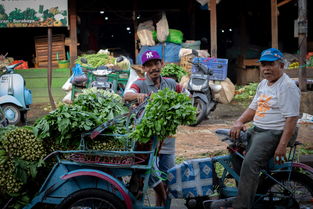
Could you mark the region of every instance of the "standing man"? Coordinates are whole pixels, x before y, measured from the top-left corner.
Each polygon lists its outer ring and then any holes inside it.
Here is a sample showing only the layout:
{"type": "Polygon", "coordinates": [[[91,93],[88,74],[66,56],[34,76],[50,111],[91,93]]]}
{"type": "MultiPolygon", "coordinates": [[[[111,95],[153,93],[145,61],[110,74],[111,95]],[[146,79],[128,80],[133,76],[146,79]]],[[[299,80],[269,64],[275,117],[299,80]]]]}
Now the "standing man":
{"type": "MultiPolygon", "coordinates": [[[[160,74],[164,64],[161,59],[159,55],[156,51],[147,51],[143,53],[141,58],[144,72],[145,72],[145,78],[141,78],[137,80],[131,85],[129,89],[125,91],[124,98],[127,101],[137,100],[139,104],[144,101],[145,97],[152,93],[156,92],[163,89],[168,88],[181,94],[182,90],[180,85],[176,83],[174,79],[162,77],[160,74]]],[[[161,147],[157,161],[157,165],[158,169],[164,173],[169,169],[175,166],[175,137],[167,137],[164,141],[161,147]]],[[[165,182],[161,181],[161,179],[165,179],[166,175],[159,176],[155,173],[152,173],[149,180],[149,186],[153,187],[156,192],[157,198],[156,202],[157,206],[164,205],[167,196],[165,186],[165,182]]]]}
{"type": "Polygon", "coordinates": [[[283,71],[284,64],[283,61],[283,54],[277,49],[271,48],[263,51],[259,60],[261,63],[260,69],[265,79],[261,81],[257,88],[256,94],[250,105],[234,124],[230,132],[231,138],[238,138],[241,130],[246,130],[245,123],[253,121],[254,127],[248,130],[251,134],[246,155],[243,161],[240,173],[240,179],[238,187],[238,196],[235,200],[232,205],[234,209],[252,209],[258,185],[260,170],[265,167],[270,159],[274,156],[275,163],[280,164],[286,160],[286,150],[288,143],[293,135],[294,135],[299,114],[300,98],[300,90],[295,84],[283,71]]]}

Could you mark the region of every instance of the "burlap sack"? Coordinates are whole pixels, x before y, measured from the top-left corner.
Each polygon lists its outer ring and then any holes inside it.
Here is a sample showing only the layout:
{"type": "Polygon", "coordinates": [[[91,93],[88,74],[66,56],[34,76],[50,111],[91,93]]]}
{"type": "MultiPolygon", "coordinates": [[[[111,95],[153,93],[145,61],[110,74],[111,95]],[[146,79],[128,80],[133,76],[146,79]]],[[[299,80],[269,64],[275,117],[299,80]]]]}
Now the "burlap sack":
{"type": "Polygon", "coordinates": [[[234,96],[235,92],[235,86],[228,77],[223,81],[221,81],[220,86],[221,84],[222,88],[218,93],[214,93],[214,99],[219,102],[223,104],[227,104],[230,103],[234,96]]]}

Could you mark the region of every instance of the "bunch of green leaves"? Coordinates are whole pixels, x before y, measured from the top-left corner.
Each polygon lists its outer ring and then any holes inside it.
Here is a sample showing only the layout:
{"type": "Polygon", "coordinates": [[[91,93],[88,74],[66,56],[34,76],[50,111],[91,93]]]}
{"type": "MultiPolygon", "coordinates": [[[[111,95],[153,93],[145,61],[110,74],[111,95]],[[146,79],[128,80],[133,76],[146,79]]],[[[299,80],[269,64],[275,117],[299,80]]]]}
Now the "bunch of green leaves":
{"type": "Polygon", "coordinates": [[[152,94],[149,102],[146,107],[144,116],[141,122],[137,125],[135,130],[130,134],[130,138],[138,141],[141,143],[145,143],[149,141],[153,136],[157,136],[161,140],[165,139],[167,136],[174,135],[178,126],[181,125],[189,125],[194,123],[196,119],[196,108],[192,106],[192,102],[188,96],[184,94],[180,94],[168,89],[164,89],[152,94]]]}
{"type": "Polygon", "coordinates": [[[52,112],[40,119],[35,122],[34,128],[34,132],[36,136],[42,139],[45,139],[53,137],[56,140],[57,144],[62,144],[66,146],[71,144],[71,145],[79,143],[81,133],[86,132],[90,130],[99,124],[99,120],[93,113],[84,111],[82,106],[74,105],[60,105],[56,110],[52,112]]]}
{"type": "Polygon", "coordinates": [[[186,75],[187,75],[187,72],[181,67],[173,63],[169,63],[171,64],[166,64],[163,68],[161,72],[161,75],[166,77],[170,77],[178,81],[179,83],[181,79],[181,78],[186,75]]]}
{"type": "Polygon", "coordinates": [[[98,117],[100,121],[104,122],[107,120],[113,119],[116,116],[128,112],[128,110],[124,105],[120,96],[116,94],[106,90],[98,90],[94,88],[90,88],[90,89],[83,90],[83,93],[81,94],[74,100],[73,105],[80,106],[82,107],[83,111],[91,112],[94,113],[96,117],[98,117]]]}
{"type": "Polygon", "coordinates": [[[255,95],[258,84],[259,83],[250,83],[250,84],[243,86],[238,86],[235,93],[234,100],[237,101],[242,101],[249,100],[253,99],[254,95],[255,95]]]}
{"type": "MultiPolygon", "coordinates": [[[[96,116],[101,123],[103,123],[116,117],[116,116],[124,114],[128,112],[128,108],[123,104],[122,97],[115,93],[110,91],[105,90],[101,90],[93,88],[89,89],[83,90],[83,93],[78,96],[74,101],[73,105],[81,106],[84,111],[91,112],[96,116]]],[[[125,120],[119,123],[118,123],[106,130],[106,133],[121,134],[126,134],[127,131],[126,128],[125,120]]]]}
{"type": "Polygon", "coordinates": [[[103,54],[99,53],[101,54],[85,54],[77,58],[76,63],[82,65],[84,64],[81,62],[81,58],[86,58],[88,62],[88,65],[94,68],[101,66],[103,66],[109,64],[114,64],[115,60],[115,58],[107,54],[103,54]]]}

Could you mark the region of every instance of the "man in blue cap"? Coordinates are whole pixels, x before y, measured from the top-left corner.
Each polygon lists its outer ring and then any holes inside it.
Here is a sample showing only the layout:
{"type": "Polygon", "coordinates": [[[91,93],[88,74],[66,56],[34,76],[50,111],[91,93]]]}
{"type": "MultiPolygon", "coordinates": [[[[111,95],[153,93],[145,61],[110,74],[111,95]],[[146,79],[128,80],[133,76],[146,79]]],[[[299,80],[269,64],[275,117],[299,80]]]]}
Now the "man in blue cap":
{"type": "Polygon", "coordinates": [[[263,51],[259,60],[261,72],[264,78],[258,85],[256,94],[250,105],[240,117],[235,121],[230,133],[232,138],[238,138],[241,130],[246,130],[245,124],[253,120],[253,127],[248,130],[250,137],[248,144],[247,152],[243,161],[240,172],[240,179],[238,187],[238,196],[234,201],[232,205],[234,209],[252,209],[258,185],[260,170],[265,167],[270,159],[274,156],[275,163],[280,164],[286,160],[286,151],[288,143],[291,143],[291,138],[295,139],[296,125],[299,116],[300,98],[300,91],[293,80],[290,79],[283,71],[284,66],[283,55],[278,49],[271,48],[263,51]]]}

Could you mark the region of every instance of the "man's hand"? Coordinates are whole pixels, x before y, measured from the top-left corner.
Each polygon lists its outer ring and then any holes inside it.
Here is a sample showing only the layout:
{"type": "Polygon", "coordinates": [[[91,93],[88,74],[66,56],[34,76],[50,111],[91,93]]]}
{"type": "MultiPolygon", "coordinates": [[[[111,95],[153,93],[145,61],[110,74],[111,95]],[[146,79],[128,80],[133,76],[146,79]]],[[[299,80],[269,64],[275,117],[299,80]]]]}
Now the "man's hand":
{"type": "Polygon", "coordinates": [[[274,156],[274,162],[278,164],[283,164],[287,159],[286,157],[287,147],[284,145],[279,144],[276,149],[274,156]]]}
{"type": "Polygon", "coordinates": [[[234,139],[235,139],[239,138],[240,134],[240,132],[241,130],[246,131],[246,127],[243,122],[239,121],[236,121],[230,131],[230,137],[234,139]]]}
{"type": "Polygon", "coordinates": [[[139,93],[137,95],[136,93],[136,98],[139,104],[143,102],[148,95],[147,94],[139,93]]]}

